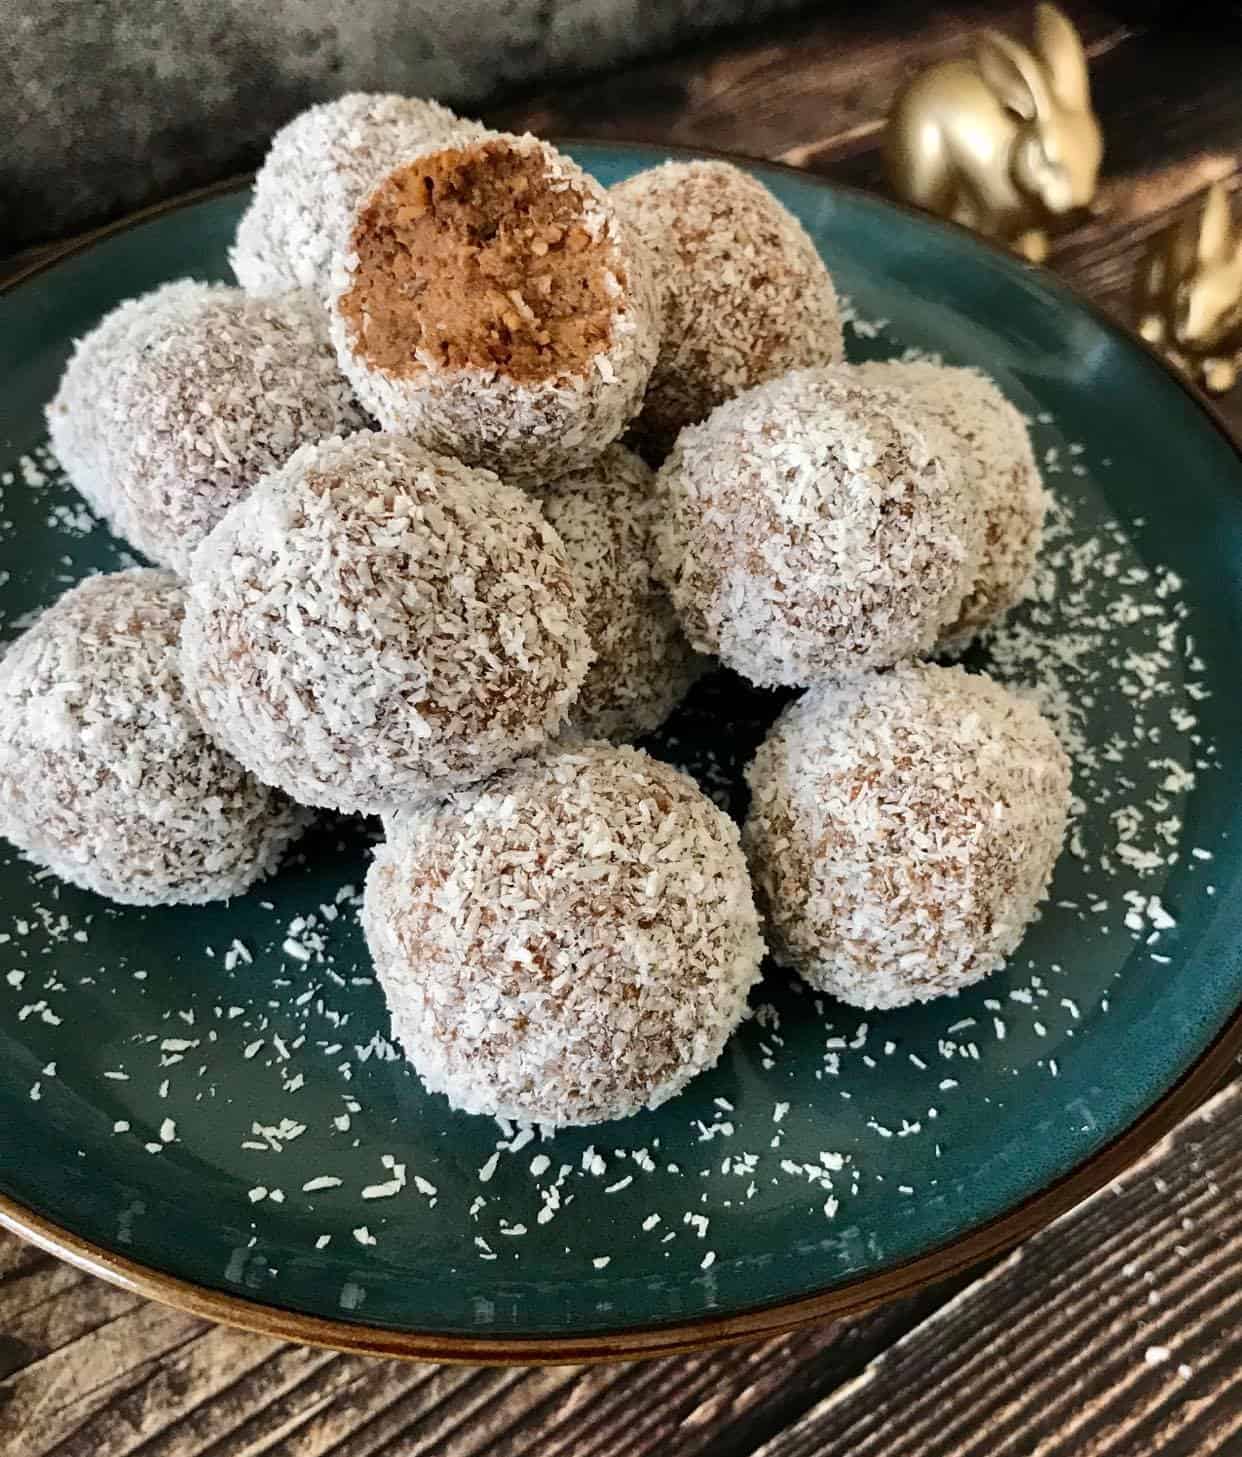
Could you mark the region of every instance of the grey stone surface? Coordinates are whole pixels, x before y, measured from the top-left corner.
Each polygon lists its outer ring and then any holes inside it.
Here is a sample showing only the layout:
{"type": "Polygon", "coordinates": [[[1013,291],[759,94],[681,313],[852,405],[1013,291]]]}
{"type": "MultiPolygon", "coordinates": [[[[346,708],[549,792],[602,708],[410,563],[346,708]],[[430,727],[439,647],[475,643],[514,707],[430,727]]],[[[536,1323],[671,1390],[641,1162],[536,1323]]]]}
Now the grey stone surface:
{"type": "Polygon", "coordinates": [[[800,0],[0,0],[0,254],[77,230],[167,195],[257,164],[270,133],[311,102],[356,89],[404,91],[469,107],[521,84],[598,69],[693,40],[723,25],[753,22],[796,7],[800,0]]]}

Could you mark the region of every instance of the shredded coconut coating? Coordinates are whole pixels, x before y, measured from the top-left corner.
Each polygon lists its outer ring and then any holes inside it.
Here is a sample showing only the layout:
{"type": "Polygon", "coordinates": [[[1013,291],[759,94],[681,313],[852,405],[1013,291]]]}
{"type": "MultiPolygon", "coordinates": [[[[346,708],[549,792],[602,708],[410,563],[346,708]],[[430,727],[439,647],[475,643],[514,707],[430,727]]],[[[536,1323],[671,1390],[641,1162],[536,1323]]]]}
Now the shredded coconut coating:
{"type": "Polygon", "coordinates": [[[363,922],[398,1037],[424,1084],[462,1110],[558,1126],[620,1118],[664,1102],[715,1061],[745,1012],[747,993],[758,978],[763,945],[737,828],[684,774],[633,749],[588,744],[523,760],[501,777],[432,809],[393,815],[367,880],[363,922]]]}
{"type": "Polygon", "coordinates": [[[685,429],[657,478],[666,509],[657,540],[657,565],[691,642],[761,686],[807,684],[842,671],[883,667],[931,649],[975,578],[983,527],[948,443],[918,427],[909,402],[835,368],[795,371],[719,405],[706,422],[685,429]]]}
{"type": "Polygon", "coordinates": [[[394,166],[425,151],[486,132],[480,123],[461,119],[436,102],[390,94],[351,93],[306,110],[277,132],[255,182],[252,202],[240,222],[229,260],[240,285],[251,293],[267,293],[302,287],[328,298],[334,259],[345,245],[355,209],[380,178],[394,166]]]}
{"type": "Polygon", "coordinates": [[[264,479],[209,535],[192,558],[181,660],[191,695],[211,733],[261,779],[304,803],[351,812],[380,813],[479,779],[544,742],[561,728],[591,660],[580,586],[559,540],[531,499],[488,473],[430,453],[403,438],[365,433],[302,447],[283,468],[264,479]]]}
{"type": "Polygon", "coordinates": [[[178,665],[178,640],[184,608],[184,589],[171,574],[147,568],[88,578],[44,612],[0,659],[0,832],[37,864],[78,886],[130,905],[195,904],[232,897],[275,869],[286,847],[308,821],[307,813],[261,785],[206,736],[187,701],[178,665]]]}
{"type": "Polygon", "coordinates": [[[109,418],[120,375],[167,319],[175,319],[203,295],[204,285],[187,280],[170,283],[117,306],[77,343],[45,415],[53,452],[71,481],[95,512],[110,522],[122,535],[126,535],[114,484],[117,472],[112,456],[119,441],[109,418]]]}
{"type": "Polygon", "coordinates": [[[753,798],[743,837],[774,956],[817,988],[858,1007],[889,1008],[953,993],[998,969],[1018,945],[1045,895],[1065,836],[1070,800],[1070,764],[1052,729],[1032,705],[986,677],[954,668],[910,664],[881,675],[859,675],[815,687],[784,712],[747,772],[753,798]]]}
{"type": "Polygon", "coordinates": [[[713,408],[752,386],[799,368],[830,364],[842,359],[842,333],[836,291],[826,266],[801,224],[762,184],[732,164],[716,161],[669,162],[635,175],[610,189],[615,204],[653,254],[662,291],[664,330],[661,349],[633,435],[651,455],[663,457],[683,426],[703,420],[713,408]]]}
{"type": "Polygon", "coordinates": [[[654,536],[657,509],[652,471],[635,454],[618,445],[609,447],[593,466],[570,475],[537,492],[545,515],[564,543],[565,549],[584,586],[587,628],[596,656],[573,707],[567,734],[618,741],[638,738],[660,726],[706,667],[686,642],[667,595],[653,574],[654,536]]]}
{"type": "Polygon", "coordinates": [[[259,477],[278,467],[302,444],[365,427],[367,420],[337,366],[322,305],[304,289],[262,299],[222,285],[193,284],[159,300],[159,316],[113,355],[114,370],[95,395],[93,423],[111,465],[118,520],[127,539],[153,561],[185,574],[194,548],[259,477]]]}
{"type": "MultiPolygon", "coordinates": [[[[364,343],[343,310],[354,285],[359,258],[353,247],[344,255],[335,276],[332,330],[341,366],[361,402],[387,430],[408,435],[429,448],[493,470],[514,485],[533,486],[588,465],[622,433],[639,408],[658,352],[661,324],[657,288],[649,254],[618,218],[605,191],[596,181],[546,143],[529,136],[491,136],[485,144],[498,153],[506,149],[542,158],[546,185],[555,191],[571,191],[580,202],[579,226],[592,240],[604,242],[613,252],[616,266],[609,274],[609,288],[615,300],[608,337],[581,367],[554,372],[542,380],[517,379],[497,366],[445,366],[432,350],[414,348],[409,368],[397,374],[374,366],[365,356],[364,343]]],[[[356,223],[365,223],[367,203],[362,204],[356,223]]]]}
{"type": "Polygon", "coordinates": [[[940,646],[945,651],[962,651],[978,633],[995,624],[1024,597],[1036,563],[1049,504],[1022,415],[987,376],[973,369],[924,362],[876,361],[852,367],[867,381],[909,396],[925,421],[934,419],[954,437],[967,482],[985,522],[982,552],[974,583],[953,622],[943,631],[940,646]]]}

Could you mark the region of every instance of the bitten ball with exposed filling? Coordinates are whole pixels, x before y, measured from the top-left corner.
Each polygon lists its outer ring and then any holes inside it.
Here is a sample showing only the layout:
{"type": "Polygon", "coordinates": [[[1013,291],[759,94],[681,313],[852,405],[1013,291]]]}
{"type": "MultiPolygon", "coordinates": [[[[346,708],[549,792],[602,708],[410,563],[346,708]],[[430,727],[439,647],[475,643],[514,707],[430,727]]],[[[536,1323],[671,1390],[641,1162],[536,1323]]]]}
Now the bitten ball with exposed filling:
{"type": "Polygon", "coordinates": [[[906,394],[924,421],[933,419],[952,435],[967,485],[983,518],[983,547],[974,582],[953,621],[942,630],[940,646],[947,651],[961,649],[980,632],[998,622],[1021,599],[1033,572],[1049,505],[1023,416],[990,379],[976,370],[927,362],[875,361],[853,367],[868,382],[906,394]]]}
{"type": "Polygon", "coordinates": [[[816,987],[860,1008],[889,1008],[954,993],[998,969],[1015,950],[1045,896],[1064,840],[1070,803],[1070,764],[1051,727],[1032,705],[986,677],[954,668],[909,664],[879,675],[857,675],[811,689],[781,716],[747,772],[753,799],[743,836],[773,955],[816,987]]]}
{"type": "Polygon", "coordinates": [[[118,530],[151,560],[184,574],[195,546],[260,477],[281,465],[302,444],[364,427],[366,418],[338,367],[322,306],[304,289],[260,299],[221,285],[187,284],[148,295],[145,313],[140,299],[134,324],[110,344],[107,372],[96,367],[80,433],[93,432],[118,530]]]}
{"type": "Polygon", "coordinates": [[[184,588],[169,572],[137,569],[88,578],[43,612],[0,658],[0,832],[32,860],[67,881],[128,905],[194,904],[231,897],[274,869],[286,847],[307,823],[307,813],[259,783],[206,735],[189,703],[179,669],[178,641],[184,610],[184,588]]]}
{"type": "Polygon", "coordinates": [[[656,505],[653,474],[640,458],[619,445],[609,447],[594,464],[535,492],[547,519],[559,535],[584,587],[588,632],[596,655],[571,712],[569,732],[581,737],[621,741],[639,737],[656,729],[680,702],[706,665],[687,643],[667,595],[653,574],[656,505]]]}
{"type": "Polygon", "coordinates": [[[983,524],[945,441],[921,429],[907,401],[835,368],[794,371],[721,404],[704,423],[685,429],[658,476],[663,512],[658,538],[658,567],[693,646],[714,655],[759,686],[804,685],[843,671],[883,667],[929,650],[956,613],[976,572],[983,524]]]}
{"type": "Polygon", "coordinates": [[[620,224],[604,190],[556,149],[532,137],[497,136],[423,156],[390,172],[360,208],[337,282],[333,327],[341,363],[362,402],[388,430],[406,433],[432,448],[495,470],[515,485],[537,484],[588,464],[621,433],[639,407],[658,347],[659,309],[646,255],[620,224]]]}
{"type": "Polygon", "coordinates": [[[334,261],[346,243],[356,208],[387,171],[417,154],[485,133],[480,123],[464,120],[435,102],[392,94],[351,93],[304,111],[277,132],[255,180],[252,200],[239,225],[229,259],[240,285],[250,292],[267,293],[304,286],[326,300],[329,292],[334,261]]]}
{"type": "Polygon", "coordinates": [[[304,803],[349,812],[381,813],[480,778],[544,742],[561,728],[591,660],[581,588],[559,540],[533,500],[485,472],[433,454],[403,438],[365,433],[302,448],[231,511],[199,547],[190,565],[190,596],[182,642],[183,669],[194,702],[211,733],[260,778],[304,803]]]}
{"type": "Polygon", "coordinates": [[[750,387],[795,369],[832,363],[842,358],[842,331],[835,289],[826,265],[798,220],[758,181],[734,165],[717,161],[669,162],[633,176],[610,190],[622,217],[631,224],[655,260],[664,317],[661,349],[633,435],[646,451],[662,457],[685,425],[701,421],[719,404],[750,387]]]}
{"type": "Polygon", "coordinates": [[[553,1125],[591,1124],[659,1105],[716,1062],[727,1039],[745,1015],[747,993],[758,976],[763,947],[737,828],[686,776],[634,749],[589,744],[524,760],[482,787],[455,795],[435,808],[393,815],[367,880],[363,922],[397,1037],[426,1086],[465,1111],[553,1125]]]}

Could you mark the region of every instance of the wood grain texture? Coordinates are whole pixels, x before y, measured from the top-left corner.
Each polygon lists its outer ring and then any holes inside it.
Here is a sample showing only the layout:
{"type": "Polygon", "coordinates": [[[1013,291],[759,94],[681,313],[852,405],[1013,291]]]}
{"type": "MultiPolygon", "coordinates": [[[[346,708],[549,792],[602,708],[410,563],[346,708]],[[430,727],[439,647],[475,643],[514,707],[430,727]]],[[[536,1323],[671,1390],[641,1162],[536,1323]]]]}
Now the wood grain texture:
{"type": "Polygon", "coordinates": [[[993,1457],[1006,1452],[1053,1457],[1174,1457],[1242,1450],[1242,1084],[1233,1083],[1117,1183],[1042,1232],[990,1274],[974,1284],[761,1451],[760,1457],[993,1457]]]}
{"type": "MultiPolygon", "coordinates": [[[[278,1457],[369,1457],[387,1451],[406,1457],[512,1457],[537,1451],[541,1457],[640,1457],[676,1442],[684,1455],[747,1453],[924,1318],[943,1298],[936,1290],[852,1322],[821,1326],[763,1343],[625,1367],[555,1368],[529,1370],[442,1368],[329,1353],[211,1326],[82,1276],[60,1293],[73,1296],[77,1322],[25,1330],[21,1318],[56,1301],[33,1306],[16,1281],[0,1283],[0,1332],[26,1330],[9,1349],[9,1374],[0,1383],[0,1453],[7,1457],[210,1457],[259,1452],[278,1457]]],[[[7,1257],[18,1242],[0,1233],[0,1255],[7,1257]]]]}
{"type": "MultiPolygon", "coordinates": [[[[1121,1182],[1030,1242],[1014,1259],[957,1293],[935,1292],[866,1317],[741,1348],[621,1367],[524,1371],[443,1369],[312,1350],[206,1325],[97,1281],[0,1233],[0,1457],[626,1457],[674,1451],[680,1457],[832,1457],[984,1457],[1178,1457],[1242,1449],[1242,1397],[1230,1389],[1242,1352],[1242,1084],[1229,1091],[1121,1182]]],[[[812,17],[505,106],[488,119],[547,132],[722,147],[799,164],[854,185],[882,187],[877,143],[895,86],[918,65],[958,50],[983,20],[1018,32],[1026,22],[1027,0],[925,7],[903,0],[879,0],[865,7],[824,6],[812,17]]],[[[1215,177],[1242,191],[1242,105],[1239,31],[1157,31],[1105,4],[1067,4],[1090,43],[1096,100],[1109,144],[1099,210],[1058,238],[1052,266],[1126,320],[1131,277],[1146,242],[1215,177]]],[[[1242,431],[1242,389],[1224,411],[1242,431]]]]}
{"type": "MultiPolygon", "coordinates": [[[[770,25],[762,37],[751,34],[598,78],[492,111],[488,118],[501,125],[524,126],[547,133],[708,146],[805,164],[875,147],[875,136],[897,87],[915,68],[962,51],[980,25],[991,24],[1019,33],[1025,28],[1031,7],[1023,0],[982,0],[929,7],[900,0],[881,0],[865,6],[828,5],[818,8],[817,16],[770,25]]],[[[1114,47],[1131,30],[1098,5],[1082,3],[1069,6],[1094,53],[1114,47]]]]}

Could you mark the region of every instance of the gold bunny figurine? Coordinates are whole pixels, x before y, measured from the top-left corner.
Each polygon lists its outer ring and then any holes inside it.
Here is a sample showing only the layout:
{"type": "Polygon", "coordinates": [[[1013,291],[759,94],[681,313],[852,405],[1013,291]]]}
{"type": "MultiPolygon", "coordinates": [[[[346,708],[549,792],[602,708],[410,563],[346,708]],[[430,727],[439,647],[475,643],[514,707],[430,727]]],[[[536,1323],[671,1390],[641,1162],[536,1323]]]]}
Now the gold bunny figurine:
{"type": "Polygon", "coordinates": [[[1242,349],[1242,235],[1234,233],[1226,187],[1218,181],[1209,188],[1201,207],[1186,214],[1155,240],[1137,278],[1137,307],[1140,332],[1149,341],[1162,347],[1173,362],[1198,377],[1209,392],[1220,393],[1231,389],[1237,380],[1242,349]]]}
{"type": "Polygon", "coordinates": [[[1032,261],[1043,261],[1048,251],[1047,226],[1051,219],[1092,202],[1103,150],[1100,129],[1091,107],[1086,56],[1074,25],[1052,4],[1038,4],[1035,11],[1035,54],[993,29],[981,31],[972,57],[937,64],[917,75],[898,96],[889,119],[885,141],[886,165],[891,184],[900,198],[1009,244],[1032,261]]]}

